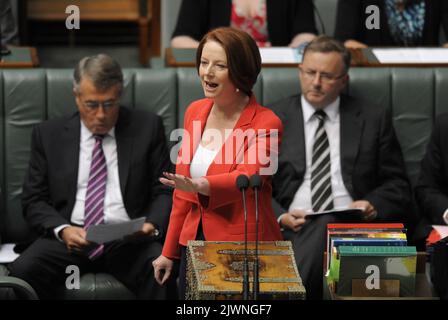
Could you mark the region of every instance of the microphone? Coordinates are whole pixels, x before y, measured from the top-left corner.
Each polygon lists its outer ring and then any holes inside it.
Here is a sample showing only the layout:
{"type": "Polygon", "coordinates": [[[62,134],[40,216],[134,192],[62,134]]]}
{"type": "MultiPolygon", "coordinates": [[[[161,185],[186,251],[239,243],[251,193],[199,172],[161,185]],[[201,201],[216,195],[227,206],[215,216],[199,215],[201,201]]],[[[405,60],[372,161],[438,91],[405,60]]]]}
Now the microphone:
{"type": "Polygon", "coordinates": [[[243,273],[243,300],[249,300],[249,271],[248,258],[248,254],[247,243],[248,245],[247,236],[247,222],[248,220],[247,215],[247,211],[245,195],[245,191],[249,186],[249,180],[247,176],[242,174],[237,177],[236,184],[237,188],[242,192],[242,198],[244,214],[244,225],[245,223],[244,229],[244,250],[243,273]]]}
{"type": "Polygon", "coordinates": [[[258,299],[259,289],[259,270],[258,247],[258,228],[259,222],[258,199],[258,191],[261,187],[262,181],[260,175],[255,174],[250,177],[250,184],[251,188],[253,188],[255,196],[255,219],[256,223],[255,244],[255,257],[254,261],[253,280],[253,299],[256,300],[258,299]]]}

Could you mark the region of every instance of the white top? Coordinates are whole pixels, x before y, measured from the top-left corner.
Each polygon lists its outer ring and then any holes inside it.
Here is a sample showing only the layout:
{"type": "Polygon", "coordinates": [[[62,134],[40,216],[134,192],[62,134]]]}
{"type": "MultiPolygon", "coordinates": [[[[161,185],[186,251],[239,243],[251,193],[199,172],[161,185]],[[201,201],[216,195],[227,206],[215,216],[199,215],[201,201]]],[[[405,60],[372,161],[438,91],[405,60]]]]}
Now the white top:
{"type": "MultiPolygon", "coordinates": [[[[107,166],[107,175],[106,190],[104,204],[104,223],[109,224],[124,222],[131,220],[125,209],[121,192],[118,168],[117,148],[114,128],[112,128],[104,138],[102,144],[107,166]]],[[[90,170],[91,159],[95,141],[93,135],[81,120],[80,144],[77,189],[75,204],[71,216],[71,222],[80,225],[84,225],[84,214],[85,200],[90,170]]],[[[54,229],[55,235],[59,239],[58,234],[66,225],[61,225],[54,229]]]]}
{"type": "MultiPolygon", "coordinates": [[[[331,170],[331,180],[334,205],[335,209],[347,208],[353,201],[343,182],[341,169],[340,152],[340,116],[339,111],[340,99],[339,97],[332,103],[323,109],[327,115],[327,120],[323,123],[328,137],[330,148],[331,170]]],[[[311,196],[311,178],[312,152],[314,141],[314,137],[318,124],[318,119],[313,116],[316,110],[306,100],[302,95],[301,99],[303,116],[306,151],[306,170],[303,182],[297,191],[291,204],[288,210],[299,209],[307,211],[312,211],[311,196]]]]}
{"type": "Polygon", "coordinates": [[[219,149],[214,150],[208,149],[204,147],[199,143],[199,144],[193,157],[190,167],[190,174],[192,178],[197,178],[201,177],[206,176],[209,167],[218,153],[219,149]]]}

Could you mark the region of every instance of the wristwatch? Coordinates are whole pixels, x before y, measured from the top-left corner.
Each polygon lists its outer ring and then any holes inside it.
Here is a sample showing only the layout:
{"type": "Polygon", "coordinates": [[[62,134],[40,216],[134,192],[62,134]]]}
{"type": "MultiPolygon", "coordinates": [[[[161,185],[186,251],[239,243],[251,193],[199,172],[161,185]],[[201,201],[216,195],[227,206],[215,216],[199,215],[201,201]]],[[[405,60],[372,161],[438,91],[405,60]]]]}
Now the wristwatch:
{"type": "Polygon", "coordinates": [[[152,234],[153,237],[157,237],[161,234],[160,233],[158,229],[154,229],[153,233],[152,234]]]}

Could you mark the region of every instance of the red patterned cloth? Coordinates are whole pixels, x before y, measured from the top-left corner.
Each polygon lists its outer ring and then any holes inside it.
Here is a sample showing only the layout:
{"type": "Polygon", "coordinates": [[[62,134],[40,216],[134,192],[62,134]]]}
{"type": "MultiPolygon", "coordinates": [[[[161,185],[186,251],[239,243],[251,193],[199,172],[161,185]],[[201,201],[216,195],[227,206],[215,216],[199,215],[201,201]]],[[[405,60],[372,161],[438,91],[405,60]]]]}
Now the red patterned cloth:
{"type": "Polygon", "coordinates": [[[272,45],[269,41],[267,25],[266,1],[260,0],[260,4],[256,15],[252,17],[248,17],[242,13],[234,3],[232,3],[231,16],[231,26],[238,29],[242,30],[248,33],[256,42],[259,47],[269,47],[272,45]]]}

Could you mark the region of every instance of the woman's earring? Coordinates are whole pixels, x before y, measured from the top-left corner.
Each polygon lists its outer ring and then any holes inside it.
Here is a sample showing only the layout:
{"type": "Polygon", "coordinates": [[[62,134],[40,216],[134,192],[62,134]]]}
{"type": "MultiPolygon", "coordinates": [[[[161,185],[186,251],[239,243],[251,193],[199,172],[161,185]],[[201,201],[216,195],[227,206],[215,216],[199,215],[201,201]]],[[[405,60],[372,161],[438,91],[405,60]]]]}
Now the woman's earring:
{"type": "Polygon", "coordinates": [[[241,90],[238,88],[237,87],[235,91],[238,92],[241,90]]]}

